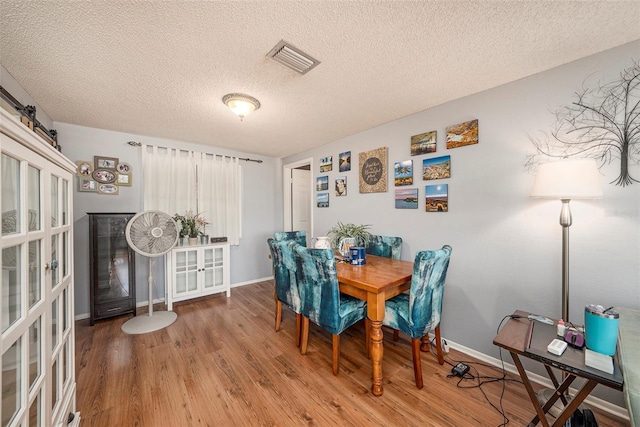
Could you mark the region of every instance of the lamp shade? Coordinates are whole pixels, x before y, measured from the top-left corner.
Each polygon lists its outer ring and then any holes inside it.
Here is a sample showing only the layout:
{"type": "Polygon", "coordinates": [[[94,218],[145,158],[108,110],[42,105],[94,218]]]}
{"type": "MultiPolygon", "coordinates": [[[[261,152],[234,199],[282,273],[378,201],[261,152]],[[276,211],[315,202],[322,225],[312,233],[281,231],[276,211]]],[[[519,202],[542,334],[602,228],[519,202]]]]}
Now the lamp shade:
{"type": "Polygon", "coordinates": [[[589,159],[582,158],[578,159],[565,159],[558,161],[546,163],[539,165],[530,196],[540,198],[563,199],[597,199],[603,197],[603,189],[600,174],[594,159],[589,159]]]}

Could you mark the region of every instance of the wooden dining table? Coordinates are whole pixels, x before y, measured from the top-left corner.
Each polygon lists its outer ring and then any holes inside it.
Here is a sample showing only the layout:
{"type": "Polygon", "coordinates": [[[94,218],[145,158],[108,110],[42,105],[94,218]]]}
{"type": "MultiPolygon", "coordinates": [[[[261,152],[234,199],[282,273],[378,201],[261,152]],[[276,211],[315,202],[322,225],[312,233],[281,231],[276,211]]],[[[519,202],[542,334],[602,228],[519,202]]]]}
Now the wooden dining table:
{"type": "Polygon", "coordinates": [[[341,292],[366,301],[367,305],[367,315],[370,322],[370,353],[372,364],[372,393],[376,396],[383,395],[382,375],[383,341],[382,322],[384,318],[386,300],[401,293],[410,288],[413,266],[413,262],[382,257],[366,254],[366,264],[360,266],[342,262],[337,262],[337,275],[341,292]]]}

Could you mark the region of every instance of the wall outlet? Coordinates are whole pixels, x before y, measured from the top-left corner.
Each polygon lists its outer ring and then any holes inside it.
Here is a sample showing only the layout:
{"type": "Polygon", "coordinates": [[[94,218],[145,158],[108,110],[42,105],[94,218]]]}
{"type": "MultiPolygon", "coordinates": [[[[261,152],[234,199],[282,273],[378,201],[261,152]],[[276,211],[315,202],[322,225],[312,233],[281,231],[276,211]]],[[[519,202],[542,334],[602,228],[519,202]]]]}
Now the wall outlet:
{"type": "Polygon", "coordinates": [[[441,343],[442,349],[445,354],[448,354],[450,349],[450,348],[446,340],[445,339],[441,339],[441,343]]]}

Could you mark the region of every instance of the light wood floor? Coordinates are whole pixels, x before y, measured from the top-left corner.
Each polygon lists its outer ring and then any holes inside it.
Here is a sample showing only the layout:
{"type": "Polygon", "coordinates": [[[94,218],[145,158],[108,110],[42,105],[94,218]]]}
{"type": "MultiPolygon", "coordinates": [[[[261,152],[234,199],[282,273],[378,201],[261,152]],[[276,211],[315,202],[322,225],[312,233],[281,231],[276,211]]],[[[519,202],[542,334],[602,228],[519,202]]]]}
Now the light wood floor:
{"type": "MultiPolygon", "coordinates": [[[[289,309],[284,308],[282,330],[276,333],[273,327],[273,283],[269,281],[233,289],[229,300],[223,294],[177,305],[178,321],[164,330],[142,335],[126,335],[119,329],[128,316],[99,322],[92,328],[85,319],[77,323],[77,409],[81,412],[82,426],[330,426],[339,425],[356,426],[373,425],[396,426],[499,426],[504,420],[485,399],[483,392],[494,405],[500,406],[502,381],[487,383],[481,388],[458,389],[458,378],[448,378],[451,365],[440,366],[432,354],[422,353],[425,388],[421,390],[415,388],[409,340],[403,335],[397,344],[386,332],[383,363],[384,395],[378,398],[370,393],[371,364],[364,354],[364,332],[362,322],[343,333],[341,341],[340,375],[333,377],[331,367],[331,336],[326,332],[311,324],[308,353],[302,357],[294,344],[295,317],[289,309]]],[[[512,427],[526,425],[534,412],[522,384],[511,380],[506,385],[502,405],[512,427]]],[[[630,426],[627,422],[594,410],[600,426],[630,426]]],[[[499,370],[472,363],[483,375],[495,377],[501,375],[499,370]]],[[[473,360],[453,349],[446,360],[473,360]]],[[[472,387],[475,381],[463,381],[460,386],[472,387]]]]}

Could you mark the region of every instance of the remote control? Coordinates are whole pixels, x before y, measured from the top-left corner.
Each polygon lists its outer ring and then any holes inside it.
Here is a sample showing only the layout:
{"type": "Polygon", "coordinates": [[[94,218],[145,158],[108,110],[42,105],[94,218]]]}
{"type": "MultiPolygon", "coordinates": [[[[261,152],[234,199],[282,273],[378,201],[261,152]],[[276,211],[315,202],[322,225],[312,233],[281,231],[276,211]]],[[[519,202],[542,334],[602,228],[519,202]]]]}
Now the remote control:
{"type": "Polygon", "coordinates": [[[537,321],[551,325],[555,324],[554,323],[552,320],[546,317],[538,315],[530,314],[529,316],[528,314],[528,319],[537,321]]]}

